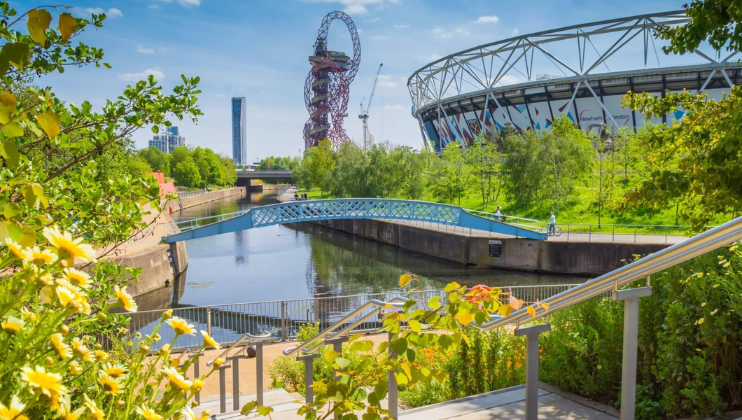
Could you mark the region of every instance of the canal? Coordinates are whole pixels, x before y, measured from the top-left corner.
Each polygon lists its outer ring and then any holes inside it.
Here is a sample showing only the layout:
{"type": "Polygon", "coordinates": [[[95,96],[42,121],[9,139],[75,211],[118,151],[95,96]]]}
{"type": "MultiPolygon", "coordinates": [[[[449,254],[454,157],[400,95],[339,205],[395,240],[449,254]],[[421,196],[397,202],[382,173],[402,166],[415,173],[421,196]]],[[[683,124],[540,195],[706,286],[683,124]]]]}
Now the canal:
{"type": "MultiPolygon", "coordinates": [[[[191,240],[186,244],[189,260],[188,268],[170,301],[173,306],[196,306],[229,304],[247,302],[298,299],[394,291],[399,289],[398,278],[404,272],[419,274],[424,289],[439,289],[449,282],[454,281],[471,286],[479,284],[494,286],[579,283],[586,280],[580,277],[545,275],[471,267],[434,258],[312,224],[300,224],[289,226],[279,225],[191,240]]],[[[251,193],[249,197],[217,201],[186,209],[172,214],[178,220],[188,220],[245,210],[253,206],[277,203],[276,196],[251,193]]],[[[161,300],[159,305],[146,305],[148,309],[157,309],[165,303],[161,300]]]]}

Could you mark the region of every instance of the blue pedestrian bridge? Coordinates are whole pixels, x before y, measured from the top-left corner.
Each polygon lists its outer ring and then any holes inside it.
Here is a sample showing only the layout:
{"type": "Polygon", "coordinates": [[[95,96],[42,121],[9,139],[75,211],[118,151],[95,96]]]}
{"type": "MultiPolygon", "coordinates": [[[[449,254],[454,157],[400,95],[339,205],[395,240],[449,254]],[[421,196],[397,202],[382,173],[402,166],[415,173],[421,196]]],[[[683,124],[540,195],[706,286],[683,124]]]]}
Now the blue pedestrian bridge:
{"type": "Polygon", "coordinates": [[[379,219],[423,222],[479,230],[537,240],[545,240],[547,235],[538,231],[538,221],[508,216],[496,216],[491,213],[467,210],[457,206],[420,201],[369,198],[339,199],[295,201],[256,207],[234,213],[176,222],[167,229],[162,241],[169,243],[262,227],[281,224],[326,220],[357,219],[379,219]]]}

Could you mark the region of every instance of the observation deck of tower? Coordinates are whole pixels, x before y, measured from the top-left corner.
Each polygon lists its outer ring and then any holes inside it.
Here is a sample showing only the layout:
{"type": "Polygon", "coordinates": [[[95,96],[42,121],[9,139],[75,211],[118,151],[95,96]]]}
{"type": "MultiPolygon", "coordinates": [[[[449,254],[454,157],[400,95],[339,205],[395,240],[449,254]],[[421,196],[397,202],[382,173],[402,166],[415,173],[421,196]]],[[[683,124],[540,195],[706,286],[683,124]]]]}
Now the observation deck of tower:
{"type": "Polygon", "coordinates": [[[339,73],[347,71],[350,58],[344,52],[332,51],[327,50],[327,45],[326,40],[317,40],[314,46],[314,55],[309,56],[309,62],[312,66],[312,74],[315,79],[311,87],[313,94],[310,103],[317,109],[310,115],[315,127],[309,131],[309,135],[314,146],[320,141],[328,137],[328,130],[331,128],[329,118],[330,108],[328,104],[330,93],[329,87],[331,80],[331,73],[339,73]]]}

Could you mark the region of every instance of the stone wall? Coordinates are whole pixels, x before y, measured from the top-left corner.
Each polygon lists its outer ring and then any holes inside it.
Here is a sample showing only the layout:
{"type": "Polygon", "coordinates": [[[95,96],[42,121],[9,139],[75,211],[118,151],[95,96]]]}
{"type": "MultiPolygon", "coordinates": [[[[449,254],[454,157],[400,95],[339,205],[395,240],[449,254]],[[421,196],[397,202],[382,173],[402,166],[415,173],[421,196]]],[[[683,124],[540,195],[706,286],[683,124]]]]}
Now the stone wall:
{"type": "Polygon", "coordinates": [[[416,252],[460,263],[484,268],[491,267],[532,272],[595,276],[606,273],[624,265],[624,260],[630,261],[634,255],[647,255],[663,249],[668,245],[615,243],[538,241],[529,239],[472,237],[463,234],[425,229],[378,220],[356,219],[358,220],[332,220],[315,222],[324,226],[416,252]],[[490,239],[501,241],[501,256],[490,256],[490,239]]]}
{"type": "Polygon", "coordinates": [[[206,193],[184,198],[180,200],[172,200],[168,201],[167,205],[171,205],[174,211],[195,206],[209,202],[219,200],[238,195],[244,196],[246,193],[245,187],[234,187],[232,188],[207,192],[206,193]]]}
{"type": "Polygon", "coordinates": [[[187,267],[188,263],[188,259],[185,242],[179,242],[174,244],[159,244],[134,255],[124,257],[117,261],[129,267],[138,267],[142,269],[139,281],[129,286],[126,290],[133,296],[138,296],[166,286],[172,285],[176,277],[180,275],[187,267]]]}

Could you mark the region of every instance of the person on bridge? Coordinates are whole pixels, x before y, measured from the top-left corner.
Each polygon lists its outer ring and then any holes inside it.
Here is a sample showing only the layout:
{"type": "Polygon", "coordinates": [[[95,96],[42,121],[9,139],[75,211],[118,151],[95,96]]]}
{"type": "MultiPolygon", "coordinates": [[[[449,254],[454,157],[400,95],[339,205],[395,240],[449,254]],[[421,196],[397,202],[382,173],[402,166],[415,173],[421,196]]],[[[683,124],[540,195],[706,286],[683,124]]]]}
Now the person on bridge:
{"type": "Polygon", "coordinates": [[[549,219],[548,232],[549,235],[553,235],[555,232],[555,225],[556,223],[554,211],[553,213],[552,211],[549,219]]]}
{"type": "Polygon", "coordinates": [[[494,216],[495,221],[500,221],[500,219],[502,216],[501,210],[501,206],[498,206],[495,213],[494,212],[495,218],[494,216]]]}

